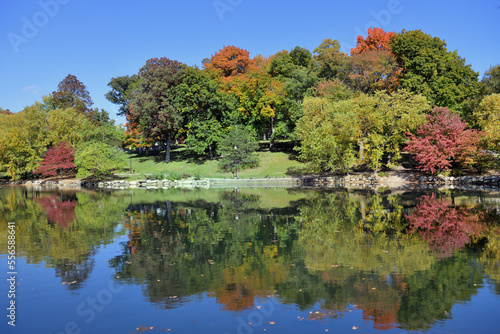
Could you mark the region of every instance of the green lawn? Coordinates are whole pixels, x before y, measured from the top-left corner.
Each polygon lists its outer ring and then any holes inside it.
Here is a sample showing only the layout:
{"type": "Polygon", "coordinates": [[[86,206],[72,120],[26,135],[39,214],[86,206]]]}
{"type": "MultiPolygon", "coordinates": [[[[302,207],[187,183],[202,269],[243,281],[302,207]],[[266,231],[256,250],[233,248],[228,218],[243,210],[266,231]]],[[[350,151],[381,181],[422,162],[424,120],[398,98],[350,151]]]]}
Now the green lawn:
{"type": "MultiPolygon", "coordinates": [[[[184,148],[179,148],[171,151],[171,163],[164,163],[164,154],[153,156],[140,156],[132,154],[131,158],[133,173],[131,176],[129,167],[130,157],[128,153],[122,153],[127,163],[126,170],[118,174],[121,177],[125,177],[131,180],[144,179],[146,174],[165,173],[175,173],[189,177],[196,176],[202,178],[229,178],[234,176],[232,172],[223,173],[219,170],[217,160],[205,160],[191,153],[190,149],[184,148]]],[[[307,165],[296,160],[292,154],[283,152],[256,152],[261,161],[259,167],[242,171],[238,169],[238,176],[246,178],[253,177],[262,178],[268,176],[273,178],[295,175],[307,169],[307,165]]]]}

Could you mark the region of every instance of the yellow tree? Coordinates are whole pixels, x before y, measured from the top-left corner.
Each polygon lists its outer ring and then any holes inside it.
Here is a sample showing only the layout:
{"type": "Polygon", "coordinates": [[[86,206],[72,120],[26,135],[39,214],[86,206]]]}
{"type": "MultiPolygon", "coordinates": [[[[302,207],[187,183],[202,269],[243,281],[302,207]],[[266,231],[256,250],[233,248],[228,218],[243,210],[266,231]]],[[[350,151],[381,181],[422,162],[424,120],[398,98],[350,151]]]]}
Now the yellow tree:
{"type": "Polygon", "coordinates": [[[46,149],[46,142],[48,134],[47,117],[47,112],[43,110],[42,104],[38,103],[27,107],[21,112],[12,114],[4,114],[0,115],[0,170],[6,172],[13,180],[18,179],[24,174],[29,173],[37,168],[42,156],[46,149]]]}

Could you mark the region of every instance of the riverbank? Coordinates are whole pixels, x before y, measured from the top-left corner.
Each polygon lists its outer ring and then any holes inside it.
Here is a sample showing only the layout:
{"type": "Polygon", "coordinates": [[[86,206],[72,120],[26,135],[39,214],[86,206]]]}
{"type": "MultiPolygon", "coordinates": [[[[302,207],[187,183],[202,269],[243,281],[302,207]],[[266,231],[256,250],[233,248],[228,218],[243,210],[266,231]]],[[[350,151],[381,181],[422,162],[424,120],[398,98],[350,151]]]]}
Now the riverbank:
{"type": "Polygon", "coordinates": [[[138,188],[147,189],[192,188],[223,188],[246,187],[309,187],[332,188],[365,189],[403,190],[420,189],[468,189],[472,190],[481,189],[493,191],[500,191],[500,175],[492,174],[475,175],[458,177],[436,176],[426,176],[421,173],[407,170],[399,171],[390,171],[381,176],[371,173],[361,173],[346,175],[332,175],[328,176],[314,175],[276,178],[243,178],[214,178],[173,180],[124,180],[90,181],[74,179],[58,180],[44,180],[4,182],[3,185],[40,187],[63,188],[75,189],[80,188],[123,189],[134,189],[138,188]]]}

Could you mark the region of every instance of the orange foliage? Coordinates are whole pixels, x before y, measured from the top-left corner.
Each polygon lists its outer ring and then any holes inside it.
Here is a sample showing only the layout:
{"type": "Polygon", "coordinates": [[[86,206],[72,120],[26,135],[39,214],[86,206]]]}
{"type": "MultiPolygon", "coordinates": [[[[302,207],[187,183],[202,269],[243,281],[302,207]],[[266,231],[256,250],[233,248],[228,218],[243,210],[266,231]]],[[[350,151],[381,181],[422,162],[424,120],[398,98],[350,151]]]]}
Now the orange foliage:
{"type": "Polygon", "coordinates": [[[246,73],[256,67],[255,61],[249,57],[249,51],[233,46],[223,46],[225,47],[211,57],[210,62],[205,63],[204,65],[207,70],[217,72],[226,82],[239,75],[246,73]]]}
{"type": "Polygon", "coordinates": [[[356,48],[351,48],[351,55],[358,54],[371,50],[385,50],[390,52],[389,42],[395,32],[386,32],[380,28],[376,27],[368,29],[368,36],[365,38],[359,34],[357,37],[357,44],[356,48]]]}

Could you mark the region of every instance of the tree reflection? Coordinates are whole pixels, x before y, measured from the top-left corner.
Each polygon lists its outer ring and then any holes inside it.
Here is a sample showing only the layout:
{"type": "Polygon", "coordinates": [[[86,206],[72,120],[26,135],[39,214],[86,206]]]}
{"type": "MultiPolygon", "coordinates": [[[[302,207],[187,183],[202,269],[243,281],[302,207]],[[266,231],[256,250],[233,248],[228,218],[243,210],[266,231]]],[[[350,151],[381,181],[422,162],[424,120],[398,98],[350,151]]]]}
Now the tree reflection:
{"type": "MultiPolygon", "coordinates": [[[[7,235],[6,227],[8,221],[16,221],[16,245],[18,254],[26,258],[28,263],[44,263],[46,267],[55,269],[55,274],[69,290],[75,291],[82,287],[83,282],[88,278],[94,267],[94,261],[93,257],[99,245],[111,243],[116,233],[114,229],[117,223],[122,218],[126,204],[122,199],[104,195],[80,193],[69,195],[63,192],[59,193],[42,193],[19,188],[1,189],[0,202],[0,221],[2,228],[0,235],[6,239],[7,235]]],[[[0,246],[2,252],[6,252],[7,241],[0,246]]]]}
{"type": "Polygon", "coordinates": [[[483,237],[488,228],[484,220],[485,216],[483,211],[479,211],[477,207],[465,205],[455,206],[452,202],[451,198],[439,198],[433,193],[431,196],[425,195],[421,197],[413,212],[407,216],[408,220],[408,232],[413,233],[418,232],[423,240],[427,241],[431,249],[436,251],[441,257],[449,257],[457,250],[461,249],[473,239],[475,241],[483,237]]]}

